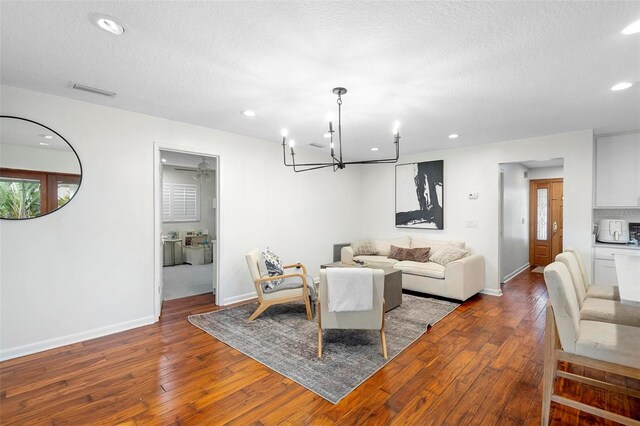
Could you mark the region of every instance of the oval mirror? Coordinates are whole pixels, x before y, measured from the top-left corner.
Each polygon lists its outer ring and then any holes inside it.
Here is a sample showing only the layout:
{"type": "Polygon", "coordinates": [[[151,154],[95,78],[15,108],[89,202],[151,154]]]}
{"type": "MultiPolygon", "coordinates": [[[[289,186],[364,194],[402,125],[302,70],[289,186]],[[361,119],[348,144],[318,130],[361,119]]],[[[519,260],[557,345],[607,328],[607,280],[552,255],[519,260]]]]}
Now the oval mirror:
{"type": "Polygon", "coordinates": [[[0,219],[27,219],[46,215],[66,205],[78,191],[81,181],[82,169],[80,161],[75,151],[65,139],[52,129],[31,120],[9,116],[0,116],[0,219]]]}

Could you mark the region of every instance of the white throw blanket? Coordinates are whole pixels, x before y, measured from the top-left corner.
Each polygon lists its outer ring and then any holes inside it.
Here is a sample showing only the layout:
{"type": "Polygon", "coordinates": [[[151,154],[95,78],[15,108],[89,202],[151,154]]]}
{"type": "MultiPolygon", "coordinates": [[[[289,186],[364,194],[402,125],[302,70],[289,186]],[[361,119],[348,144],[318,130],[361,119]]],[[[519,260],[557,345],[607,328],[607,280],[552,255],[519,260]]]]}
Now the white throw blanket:
{"type": "Polygon", "coordinates": [[[334,312],[368,311],[373,309],[373,269],[369,268],[327,268],[327,292],[328,312],[334,312]]]}

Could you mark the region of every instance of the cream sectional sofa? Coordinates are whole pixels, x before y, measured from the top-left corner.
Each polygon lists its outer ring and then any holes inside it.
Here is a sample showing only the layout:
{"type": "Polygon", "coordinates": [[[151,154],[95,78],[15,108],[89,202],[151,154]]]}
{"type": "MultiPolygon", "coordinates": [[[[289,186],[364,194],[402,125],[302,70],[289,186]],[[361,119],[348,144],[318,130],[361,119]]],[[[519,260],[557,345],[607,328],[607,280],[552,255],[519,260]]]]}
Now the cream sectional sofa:
{"type": "MultiPolygon", "coordinates": [[[[423,263],[411,261],[399,261],[388,257],[391,245],[404,248],[431,247],[430,253],[446,246],[453,246],[461,249],[465,249],[465,242],[461,241],[420,239],[405,236],[387,240],[374,240],[378,254],[374,255],[365,255],[355,256],[356,259],[368,262],[373,266],[398,269],[402,271],[402,285],[403,289],[440,296],[463,301],[476,294],[484,288],[484,258],[480,255],[468,255],[461,259],[449,263],[444,266],[430,261],[423,263]]],[[[352,247],[342,247],[341,258],[342,263],[352,264],[354,259],[352,247]]]]}

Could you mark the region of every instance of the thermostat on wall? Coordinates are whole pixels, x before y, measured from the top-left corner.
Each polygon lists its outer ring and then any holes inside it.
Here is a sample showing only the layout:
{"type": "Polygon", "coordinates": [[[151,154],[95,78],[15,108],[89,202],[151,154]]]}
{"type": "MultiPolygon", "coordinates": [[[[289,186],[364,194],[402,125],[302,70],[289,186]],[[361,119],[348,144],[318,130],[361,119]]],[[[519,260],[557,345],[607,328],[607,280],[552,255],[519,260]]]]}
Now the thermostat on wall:
{"type": "Polygon", "coordinates": [[[468,198],[471,199],[478,199],[478,193],[476,192],[472,192],[468,194],[468,198]]]}

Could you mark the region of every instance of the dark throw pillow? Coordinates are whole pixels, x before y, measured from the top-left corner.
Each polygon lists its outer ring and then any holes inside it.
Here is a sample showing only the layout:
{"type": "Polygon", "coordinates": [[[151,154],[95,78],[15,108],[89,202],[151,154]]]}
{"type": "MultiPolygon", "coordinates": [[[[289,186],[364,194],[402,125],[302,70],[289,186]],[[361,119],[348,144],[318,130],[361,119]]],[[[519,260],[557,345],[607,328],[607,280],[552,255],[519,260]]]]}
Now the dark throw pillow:
{"type": "Polygon", "coordinates": [[[408,249],[410,248],[403,248],[391,245],[390,249],[390,253],[388,257],[394,259],[401,261],[407,260],[412,261],[419,262],[423,263],[428,261],[430,248],[429,247],[408,249]]]}

